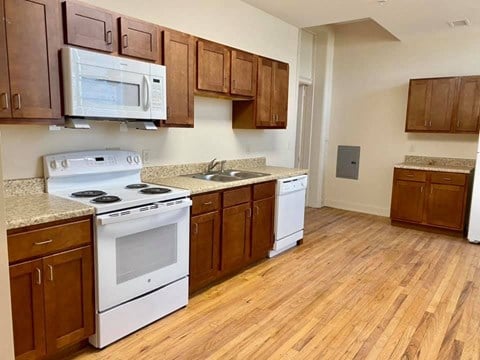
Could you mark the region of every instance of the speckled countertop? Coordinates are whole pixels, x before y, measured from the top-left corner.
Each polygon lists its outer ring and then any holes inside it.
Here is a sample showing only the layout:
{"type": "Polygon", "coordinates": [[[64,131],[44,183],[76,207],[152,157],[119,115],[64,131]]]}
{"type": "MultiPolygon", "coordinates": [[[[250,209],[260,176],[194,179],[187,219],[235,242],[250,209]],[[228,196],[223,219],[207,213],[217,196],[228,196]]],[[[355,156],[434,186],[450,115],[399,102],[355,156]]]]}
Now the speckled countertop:
{"type": "Polygon", "coordinates": [[[297,169],[269,166],[257,166],[255,167],[245,167],[241,169],[243,170],[263,173],[270,174],[262,177],[252,179],[248,179],[224,183],[220,182],[197,179],[183,176],[166,177],[166,178],[158,177],[160,178],[149,177],[146,181],[160,185],[169,186],[190,190],[192,195],[231,188],[247,185],[284,178],[306,174],[309,172],[305,169],[297,169]]]}
{"type": "Polygon", "coordinates": [[[31,194],[27,196],[11,196],[5,197],[6,217],[6,226],[8,230],[60,220],[94,214],[94,208],[82,204],[78,202],[60,198],[49,194],[31,194]]]}
{"type": "Polygon", "coordinates": [[[475,166],[475,160],[471,159],[445,158],[434,157],[414,156],[405,156],[405,162],[395,165],[395,168],[416,170],[433,171],[447,172],[456,173],[462,173],[469,174],[474,170],[475,166]]]}

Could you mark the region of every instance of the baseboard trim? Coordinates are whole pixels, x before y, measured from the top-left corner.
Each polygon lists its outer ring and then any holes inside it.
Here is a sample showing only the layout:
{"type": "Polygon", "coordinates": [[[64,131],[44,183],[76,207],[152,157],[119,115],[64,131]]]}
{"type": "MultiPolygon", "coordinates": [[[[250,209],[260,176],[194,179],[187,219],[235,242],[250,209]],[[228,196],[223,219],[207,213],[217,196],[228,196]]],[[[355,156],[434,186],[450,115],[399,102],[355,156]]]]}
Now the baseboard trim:
{"type": "Polygon", "coordinates": [[[344,210],[357,212],[364,213],[381,216],[388,217],[390,216],[390,209],[357,203],[334,200],[329,200],[328,198],[325,202],[325,206],[344,210]]]}

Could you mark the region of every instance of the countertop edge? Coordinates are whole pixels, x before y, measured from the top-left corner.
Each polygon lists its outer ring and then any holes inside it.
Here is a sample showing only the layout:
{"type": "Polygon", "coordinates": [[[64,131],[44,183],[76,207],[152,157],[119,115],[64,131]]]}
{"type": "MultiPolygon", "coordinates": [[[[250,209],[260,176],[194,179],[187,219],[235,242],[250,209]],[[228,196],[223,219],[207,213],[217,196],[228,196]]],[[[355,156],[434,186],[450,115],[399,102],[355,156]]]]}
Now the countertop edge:
{"type": "Polygon", "coordinates": [[[420,170],[427,171],[431,171],[436,172],[434,171],[443,172],[456,173],[471,174],[474,170],[474,168],[464,167],[459,167],[432,165],[405,164],[396,164],[393,168],[402,169],[420,170]]]}

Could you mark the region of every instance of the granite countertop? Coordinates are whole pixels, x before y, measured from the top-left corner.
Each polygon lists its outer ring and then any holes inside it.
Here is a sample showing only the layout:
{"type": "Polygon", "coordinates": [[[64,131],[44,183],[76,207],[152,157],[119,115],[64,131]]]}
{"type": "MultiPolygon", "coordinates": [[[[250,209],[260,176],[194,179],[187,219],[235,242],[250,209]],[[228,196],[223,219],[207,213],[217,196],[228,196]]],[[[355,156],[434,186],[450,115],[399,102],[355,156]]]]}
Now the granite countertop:
{"type": "Polygon", "coordinates": [[[183,176],[179,176],[162,178],[151,178],[147,181],[160,185],[175,187],[190,190],[192,195],[242,186],[289,177],[307,174],[309,170],[303,169],[297,169],[269,166],[260,166],[258,167],[247,167],[240,169],[242,170],[265,173],[269,175],[252,179],[248,179],[224,183],[220,182],[197,179],[183,176]]]}
{"type": "Polygon", "coordinates": [[[475,159],[448,158],[436,157],[419,156],[407,155],[403,163],[395,165],[395,168],[428,171],[435,171],[457,173],[461,173],[470,174],[475,168],[475,159]]]}
{"type": "Polygon", "coordinates": [[[89,206],[84,205],[78,202],[65,199],[47,194],[31,194],[27,196],[11,196],[5,197],[6,221],[6,226],[8,230],[60,220],[94,214],[94,208],[89,206]]]}
{"type": "Polygon", "coordinates": [[[474,167],[468,166],[464,166],[442,165],[436,165],[420,164],[404,163],[395,165],[395,168],[416,170],[431,171],[447,172],[454,173],[461,173],[470,174],[474,169],[474,167]]]}

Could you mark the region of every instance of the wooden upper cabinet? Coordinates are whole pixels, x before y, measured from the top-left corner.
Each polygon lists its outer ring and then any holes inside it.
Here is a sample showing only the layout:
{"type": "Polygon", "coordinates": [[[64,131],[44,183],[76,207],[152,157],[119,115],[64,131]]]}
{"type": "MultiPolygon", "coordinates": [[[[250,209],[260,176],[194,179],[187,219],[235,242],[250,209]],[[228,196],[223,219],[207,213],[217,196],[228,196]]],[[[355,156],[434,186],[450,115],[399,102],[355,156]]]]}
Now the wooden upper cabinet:
{"type": "Polygon", "coordinates": [[[159,33],[158,26],[153,24],[125,17],[120,17],[119,20],[120,42],[119,50],[120,54],[142,59],[158,62],[159,60],[159,33]]]}
{"type": "Polygon", "coordinates": [[[86,338],[94,333],[94,308],[92,246],[78,249],[43,258],[43,271],[45,279],[44,291],[45,295],[45,305],[47,348],[48,353],[54,353],[61,349],[74,344],[86,338]]]}
{"type": "Polygon", "coordinates": [[[276,62],[274,63],[273,92],[272,110],[273,118],[273,123],[275,127],[286,127],[287,123],[288,97],[289,65],[285,63],[276,62]]]}
{"type": "MultiPolygon", "coordinates": [[[[6,33],[11,95],[9,100],[11,105],[13,118],[32,119],[58,119],[61,115],[60,106],[59,69],[58,52],[61,46],[59,35],[61,33],[59,9],[59,2],[47,0],[5,0],[6,33]]],[[[5,109],[7,96],[3,94],[1,100],[5,109]]],[[[6,79],[1,79],[0,82],[4,88],[6,79]]],[[[0,57],[4,60],[4,52],[0,57]]]]}
{"type": "Polygon", "coordinates": [[[230,91],[230,50],[223,45],[201,40],[197,40],[197,90],[209,91],[228,94],[230,91]]]}
{"type": "Polygon", "coordinates": [[[18,265],[10,266],[10,281],[13,327],[15,353],[16,359],[23,360],[42,358],[46,353],[45,328],[44,300],[43,289],[43,276],[42,259],[24,263],[18,265]]]}
{"type": "Polygon", "coordinates": [[[73,1],[69,0],[65,2],[65,11],[66,31],[65,35],[67,44],[108,52],[112,52],[116,51],[117,38],[114,16],[112,13],[105,10],[73,1]]]}
{"type": "Polygon", "coordinates": [[[195,55],[195,45],[193,37],[189,35],[169,30],[163,31],[163,47],[164,65],[166,66],[167,86],[167,119],[164,124],[167,126],[184,126],[193,127],[194,123],[194,105],[195,55]]]}
{"type": "Polygon", "coordinates": [[[463,77],[461,80],[459,92],[458,103],[454,119],[455,132],[464,133],[479,133],[480,111],[480,77],[475,76],[473,77],[463,77]]]}
{"type": "Polygon", "coordinates": [[[236,50],[231,50],[231,94],[235,95],[250,96],[256,96],[257,78],[257,56],[236,50]]]}
{"type": "Polygon", "coordinates": [[[260,127],[269,127],[273,122],[272,108],[273,92],[274,64],[272,60],[260,58],[258,64],[258,77],[256,105],[256,125],[260,127]]]}
{"type": "MultiPolygon", "coordinates": [[[[0,118],[11,118],[12,114],[10,100],[10,87],[8,69],[7,48],[6,41],[5,26],[5,22],[1,20],[0,25],[0,118]]],[[[0,19],[5,19],[4,6],[4,1],[0,0],[0,19]]]]}
{"type": "Polygon", "coordinates": [[[450,132],[452,127],[452,119],[458,82],[458,78],[439,78],[437,79],[418,79],[410,81],[407,116],[406,131],[411,132],[421,131],[426,132],[450,132]]]}

